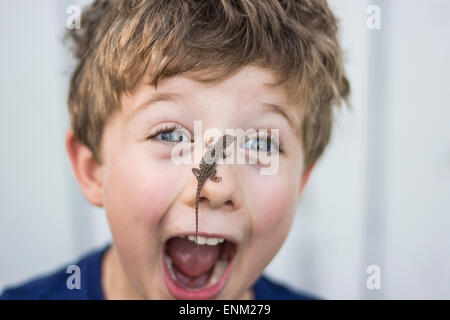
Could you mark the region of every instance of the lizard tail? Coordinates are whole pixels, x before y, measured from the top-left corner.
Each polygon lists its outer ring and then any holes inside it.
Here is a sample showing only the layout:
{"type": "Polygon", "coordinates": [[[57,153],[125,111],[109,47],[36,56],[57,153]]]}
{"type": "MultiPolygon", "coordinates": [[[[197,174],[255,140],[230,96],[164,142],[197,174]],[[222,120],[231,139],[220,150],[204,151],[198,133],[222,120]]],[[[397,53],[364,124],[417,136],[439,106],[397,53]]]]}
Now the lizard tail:
{"type": "Polygon", "coordinates": [[[200,196],[201,185],[199,182],[199,186],[197,188],[196,198],[195,207],[196,226],[196,230],[195,241],[198,249],[198,240],[197,242],[198,234],[198,212],[200,196]]]}
{"type": "Polygon", "coordinates": [[[196,222],[196,229],[195,242],[198,248],[198,243],[197,239],[198,235],[198,200],[197,200],[195,208],[196,222]]]}

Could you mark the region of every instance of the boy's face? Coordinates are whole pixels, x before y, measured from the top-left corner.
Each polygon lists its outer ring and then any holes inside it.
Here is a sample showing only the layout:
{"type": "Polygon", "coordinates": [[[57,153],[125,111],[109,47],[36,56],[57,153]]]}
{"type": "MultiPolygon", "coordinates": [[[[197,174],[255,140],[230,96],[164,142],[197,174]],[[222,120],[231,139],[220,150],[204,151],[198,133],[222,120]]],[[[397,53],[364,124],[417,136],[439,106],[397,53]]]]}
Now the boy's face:
{"type": "MultiPolygon", "coordinates": [[[[269,71],[247,66],[234,76],[218,84],[204,84],[182,76],[161,80],[156,91],[152,86],[143,85],[130,95],[122,96],[122,111],[114,114],[105,128],[102,143],[103,164],[99,167],[101,183],[101,204],[105,207],[114,241],[113,250],[117,260],[114,270],[114,281],[126,283],[141,297],[152,299],[191,298],[235,299],[249,297],[249,289],[278,251],[287,236],[300,195],[311,170],[304,170],[302,146],[293,126],[281,113],[267,112],[263,103],[277,104],[294,124],[298,124],[298,112],[286,103],[286,98],[281,88],[272,88],[264,85],[274,79],[269,71]],[[203,131],[214,127],[225,133],[225,129],[279,129],[279,138],[285,150],[279,154],[279,168],[275,175],[260,175],[260,164],[217,164],[217,176],[222,178],[220,184],[207,179],[202,189],[198,217],[199,235],[225,238],[225,242],[216,246],[201,246],[197,250],[195,244],[185,238],[173,239],[178,236],[195,234],[195,203],[197,180],[191,171],[198,163],[175,165],[171,160],[171,150],[188,131],[193,135],[194,120],[202,120],[203,131]],[[225,258],[227,271],[218,274],[219,279],[212,289],[205,289],[208,272],[197,269],[199,265],[206,266],[210,263],[213,268],[227,242],[234,253],[225,258]],[[164,256],[171,256],[178,264],[176,280],[171,279],[164,256]],[[145,102],[159,93],[172,94],[172,100],[163,99],[146,106],[145,102]],[[161,128],[169,129],[147,141],[148,132],[155,132],[161,128]],[[195,282],[201,288],[191,292],[187,287],[193,288],[195,282]],[[184,276],[179,275],[181,270],[186,272],[184,276]]],[[[236,146],[243,150],[251,148],[251,144],[236,146]]]]}

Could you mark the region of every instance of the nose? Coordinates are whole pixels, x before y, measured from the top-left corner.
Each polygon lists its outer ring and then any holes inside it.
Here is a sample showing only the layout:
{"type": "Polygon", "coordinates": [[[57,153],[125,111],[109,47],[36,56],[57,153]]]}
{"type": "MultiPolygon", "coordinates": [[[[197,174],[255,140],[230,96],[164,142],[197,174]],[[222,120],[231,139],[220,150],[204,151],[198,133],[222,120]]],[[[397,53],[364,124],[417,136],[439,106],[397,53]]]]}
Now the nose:
{"type": "MultiPolygon", "coordinates": [[[[220,177],[219,182],[214,181],[209,178],[206,179],[200,191],[199,204],[199,213],[203,210],[207,209],[212,210],[218,210],[222,212],[231,212],[236,210],[240,207],[242,194],[238,188],[237,177],[232,165],[228,164],[218,164],[216,167],[216,177],[220,177]]],[[[196,197],[198,182],[195,176],[191,172],[192,178],[187,186],[183,197],[185,204],[193,208],[195,208],[196,197]]]]}

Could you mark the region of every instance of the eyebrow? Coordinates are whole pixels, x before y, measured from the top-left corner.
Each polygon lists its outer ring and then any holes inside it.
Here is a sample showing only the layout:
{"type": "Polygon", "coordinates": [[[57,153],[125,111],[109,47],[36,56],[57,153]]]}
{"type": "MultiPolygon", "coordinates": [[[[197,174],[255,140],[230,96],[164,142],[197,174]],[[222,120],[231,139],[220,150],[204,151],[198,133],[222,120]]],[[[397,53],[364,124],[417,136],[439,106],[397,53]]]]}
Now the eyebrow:
{"type": "MultiPolygon", "coordinates": [[[[149,99],[145,101],[132,110],[127,117],[127,121],[131,119],[143,110],[150,106],[150,105],[160,101],[169,101],[173,102],[183,96],[183,94],[175,93],[160,93],[153,96],[149,99]]],[[[286,111],[280,106],[276,104],[268,103],[262,103],[263,108],[262,113],[273,113],[281,115],[287,121],[290,126],[296,133],[297,127],[292,117],[288,115],[286,111]]]]}
{"type": "Polygon", "coordinates": [[[139,113],[148,107],[152,104],[153,104],[160,101],[172,101],[172,102],[178,99],[184,95],[177,93],[160,93],[153,96],[149,99],[145,101],[132,110],[126,118],[127,120],[128,121],[134,117],[139,113]]]}
{"type": "Polygon", "coordinates": [[[297,127],[292,117],[288,115],[288,113],[280,106],[275,104],[267,103],[262,103],[262,104],[264,108],[262,112],[263,113],[273,113],[278,114],[285,118],[294,132],[297,132],[297,127]]]}

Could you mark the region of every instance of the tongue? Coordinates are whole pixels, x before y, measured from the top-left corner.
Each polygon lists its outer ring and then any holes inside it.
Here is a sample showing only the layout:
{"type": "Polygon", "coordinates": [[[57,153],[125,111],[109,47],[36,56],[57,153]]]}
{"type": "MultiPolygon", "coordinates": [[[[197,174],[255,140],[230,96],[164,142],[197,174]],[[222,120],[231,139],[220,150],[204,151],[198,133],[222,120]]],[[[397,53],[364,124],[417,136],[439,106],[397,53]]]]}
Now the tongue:
{"type": "Polygon", "coordinates": [[[194,242],[189,240],[186,238],[180,238],[179,237],[170,239],[167,243],[167,254],[171,259],[174,266],[185,274],[192,277],[197,277],[204,274],[211,269],[219,257],[220,249],[219,245],[214,246],[202,245],[197,246],[194,242]]]}

